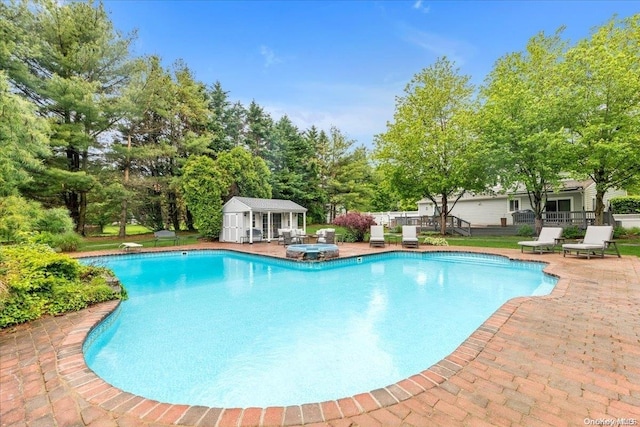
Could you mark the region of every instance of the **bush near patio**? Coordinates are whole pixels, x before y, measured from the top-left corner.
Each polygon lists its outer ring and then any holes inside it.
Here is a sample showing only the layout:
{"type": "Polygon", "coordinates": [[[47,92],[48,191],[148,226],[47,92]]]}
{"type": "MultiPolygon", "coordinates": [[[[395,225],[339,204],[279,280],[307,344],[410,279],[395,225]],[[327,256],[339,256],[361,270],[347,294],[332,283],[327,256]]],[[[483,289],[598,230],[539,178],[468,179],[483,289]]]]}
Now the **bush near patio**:
{"type": "Polygon", "coordinates": [[[363,242],[366,234],[372,225],[376,225],[374,218],[370,215],[365,215],[358,212],[349,212],[339,216],[334,219],[333,224],[345,227],[347,230],[344,240],[346,242],[363,242]]]}
{"type": "Polygon", "coordinates": [[[76,311],[96,303],[126,297],[124,289],[113,289],[106,280],[114,275],[111,271],[103,267],[81,265],[76,259],[63,254],[57,253],[47,245],[39,244],[19,244],[17,245],[0,247],[0,328],[2,328],[36,319],[47,314],[56,315],[69,311],[76,311]]]}

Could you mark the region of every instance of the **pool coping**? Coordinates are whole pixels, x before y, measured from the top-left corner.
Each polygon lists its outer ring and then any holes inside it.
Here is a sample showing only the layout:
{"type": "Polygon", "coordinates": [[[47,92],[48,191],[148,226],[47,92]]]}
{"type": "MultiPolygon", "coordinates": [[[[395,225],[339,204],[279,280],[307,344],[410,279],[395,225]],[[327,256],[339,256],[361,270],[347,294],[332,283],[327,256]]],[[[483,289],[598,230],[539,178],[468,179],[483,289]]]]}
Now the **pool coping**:
{"type": "MultiPolygon", "coordinates": [[[[82,352],[82,344],[92,328],[118,307],[117,300],[59,317],[49,317],[0,332],[3,345],[0,354],[2,379],[0,391],[0,412],[3,426],[45,425],[198,426],[277,426],[308,425],[318,426],[483,425],[584,425],[584,420],[626,418],[632,420],[640,419],[640,354],[637,345],[640,336],[639,311],[640,259],[632,257],[579,260],[550,254],[534,255],[506,249],[421,247],[420,251],[468,252],[504,256],[512,260],[546,262],[545,272],[560,278],[550,295],[515,298],[506,302],[452,353],[427,369],[389,386],[332,401],[282,407],[254,408],[214,408],[163,403],[136,396],[109,385],[86,366],[82,352]],[[616,338],[614,350],[600,352],[596,340],[609,335],[616,338]],[[33,373],[33,362],[39,367],[40,374],[33,373]],[[607,321],[613,313],[615,324],[607,321]],[[569,356],[579,358],[576,363],[569,356]]],[[[364,254],[381,251],[354,246],[356,253],[364,254]]],[[[203,249],[231,249],[229,245],[204,245],[203,249]]],[[[254,246],[237,252],[262,251],[254,246]]],[[[85,256],[110,254],[99,252],[85,256]]]]}
{"type": "MultiPolygon", "coordinates": [[[[225,408],[165,403],[132,394],[109,384],[91,370],[85,363],[83,351],[84,343],[95,327],[117,310],[120,302],[105,304],[104,310],[97,310],[72,330],[63,342],[57,354],[60,377],[76,388],[80,396],[106,410],[138,415],[143,420],[150,422],[163,422],[202,426],[217,426],[236,425],[236,422],[227,423],[232,418],[257,420],[256,426],[278,425],[277,419],[281,419],[279,425],[286,426],[322,422],[351,417],[369,411],[391,406],[411,398],[443,383],[454,375],[478,355],[487,343],[523,302],[533,298],[539,299],[560,297],[567,290],[559,277],[558,282],[549,295],[511,298],[501,306],[450,354],[425,370],[387,386],[334,400],[299,405],[239,408],[225,408]]],[[[464,250],[438,250],[425,253],[458,253],[479,254],[464,250]]],[[[480,252],[487,255],[502,257],[515,261],[523,261],[509,256],[480,252]]],[[[385,252],[413,252],[399,249],[385,252]]],[[[131,254],[111,254],[107,256],[126,256],[131,254]]],[[[232,252],[245,253],[231,249],[221,249],[232,252]]],[[[546,262],[539,260],[526,260],[530,262],[546,262]]],[[[300,261],[286,259],[286,261],[295,263],[300,261]]],[[[357,257],[355,255],[341,259],[357,257]]],[[[171,250],[160,252],[177,252],[171,250]]]]}

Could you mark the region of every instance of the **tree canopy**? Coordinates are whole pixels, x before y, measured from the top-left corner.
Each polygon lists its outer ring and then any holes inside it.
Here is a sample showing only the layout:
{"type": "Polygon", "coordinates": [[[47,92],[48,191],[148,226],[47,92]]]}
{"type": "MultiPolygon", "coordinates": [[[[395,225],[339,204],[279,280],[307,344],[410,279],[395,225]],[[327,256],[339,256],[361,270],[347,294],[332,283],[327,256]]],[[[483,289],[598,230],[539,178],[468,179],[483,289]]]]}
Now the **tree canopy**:
{"type": "Polygon", "coordinates": [[[439,207],[441,214],[441,234],[446,232],[446,218],[458,199],[467,191],[482,191],[486,186],[488,177],[485,168],[488,158],[485,147],[481,143],[475,129],[476,105],[473,96],[474,88],[469,81],[469,76],[460,75],[451,62],[445,58],[440,58],[435,64],[419,72],[406,87],[404,96],[398,98],[393,122],[388,124],[386,132],[376,137],[376,156],[383,172],[403,197],[415,199],[426,197],[439,207]],[[454,203],[449,205],[448,200],[454,198],[454,203]]]}
{"type": "Polygon", "coordinates": [[[601,224],[604,207],[604,194],[610,188],[628,188],[638,183],[640,176],[640,77],[640,14],[622,20],[612,19],[592,33],[590,37],[579,42],[568,50],[562,69],[566,82],[560,97],[568,114],[566,126],[570,133],[569,147],[574,156],[569,165],[572,171],[579,175],[590,177],[596,183],[596,222],[601,224]]]}
{"type": "Polygon", "coordinates": [[[101,2],[62,2],[51,0],[12,0],[0,3],[0,197],[12,196],[12,207],[37,201],[44,208],[64,208],[69,212],[78,233],[84,234],[86,224],[101,226],[118,220],[124,238],[126,222],[134,219],[153,229],[200,229],[201,234],[216,238],[222,218],[213,212],[233,195],[289,199],[308,208],[308,219],[317,222],[331,221],[343,212],[416,208],[414,203],[427,196],[440,211],[444,233],[447,215],[464,192],[480,193],[500,182],[504,188],[525,185],[539,217],[548,191],[553,191],[564,171],[595,180],[597,187],[597,214],[601,222],[604,192],[611,188],[637,188],[640,162],[639,99],[640,15],[610,21],[573,46],[561,39],[561,30],[552,37],[534,36],[523,50],[500,58],[480,90],[445,57],[417,73],[397,99],[395,115],[384,133],[376,136],[374,154],[335,126],[323,130],[312,124],[302,130],[286,115],[275,118],[254,99],[246,106],[232,98],[221,82],[200,82],[185,62],[176,59],[169,67],[159,56],[136,57],[129,50],[137,34],[122,34],[113,24],[101,2]]]}
{"type": "Polygon", "coordinates": [[[567,137],[564,120],[566,114],[560,102],[559,94],[563,86],[559,69],[566,45],[557,34],[551,38],[540,34],[530,39],[525,51],[512,53],[499,59],[487,79],[482,91],[483,101],[479,117],[483,143],[490,148],[491,156],[494,161],[495,173],[503,188],[513,190],[519,185],[525,186],[535,216],[538,231],[542,225],[542,218],[547,194],[559,185],[567,163],[567,137]]]}

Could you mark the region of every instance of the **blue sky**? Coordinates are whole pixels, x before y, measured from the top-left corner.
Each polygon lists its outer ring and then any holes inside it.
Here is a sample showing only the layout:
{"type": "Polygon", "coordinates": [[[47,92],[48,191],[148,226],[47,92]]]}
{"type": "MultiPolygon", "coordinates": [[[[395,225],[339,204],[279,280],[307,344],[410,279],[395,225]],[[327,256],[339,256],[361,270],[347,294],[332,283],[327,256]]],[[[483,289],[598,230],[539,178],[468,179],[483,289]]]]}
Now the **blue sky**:
{"type": "Polygon", "coordinates": [[[373,1],[177,1],[105,0],[104,4],[118,30],[125,33],[137,29],[138,36],[132,50],[135,55],[157,54],[168,67],[177,60],[184,60],[200,82],[210,85],[218,80],[232,101],[241,101],[246,107],[253,99],[276,120],[285,113],[302,131],[312,125],[327,130],[334,125],[352,139],[371,148],[374,135],[385,131],[387,122],[393,120],[396,96],[401,96],[405,86],[413,76],[445,54],[477,85],[482,83],[498,58],[510,52],[523,50],[528,40],[540,31],[550,34],[565,25],[564,38],[573,42],[588,36],[592,28],[602,25],[615,14],[622,18],[640,12],[640,2],[636,1],[373,1]]]}

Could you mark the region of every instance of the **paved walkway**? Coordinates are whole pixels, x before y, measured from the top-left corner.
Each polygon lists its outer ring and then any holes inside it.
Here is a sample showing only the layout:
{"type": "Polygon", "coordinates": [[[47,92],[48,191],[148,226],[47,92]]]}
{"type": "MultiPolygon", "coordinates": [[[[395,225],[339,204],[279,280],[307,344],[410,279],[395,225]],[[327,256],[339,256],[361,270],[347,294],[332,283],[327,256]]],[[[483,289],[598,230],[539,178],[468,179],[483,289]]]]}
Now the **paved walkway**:
{"type": "MultiPolygon", "coordinates": [[[[550,264],[545,270],[561,278],[552,295],[544,297],[518,298],[506,303],[448,357],[422,372],[390,386],[334,401],[298,406],[262,408],[212,408],[165,404],[135,396],[112,387],[93,374],[85,365],[81,350],[82,341],[92,326],[115,308],[116,304],[111,302],[59,317],[49,317],[0,332],[0,425],[4,427],[118,426],[123,427],[180,425],[185,426],[296,426],[527,426],[639,425],[640,421],[640,259],[633,257],[594,259],[563,258],[561,254],[523,255],[517,250],[490,250],[513,258],[543,260],[550,264]]],[[[282,256],[284,249],[272,243],[248,245],[207,245],[282,256]]],[[[400,248],[373,249],[361,244],[340,244],[341,257],[400,248]]]]}

